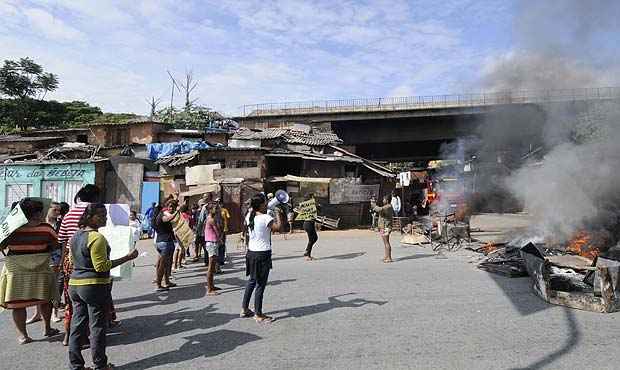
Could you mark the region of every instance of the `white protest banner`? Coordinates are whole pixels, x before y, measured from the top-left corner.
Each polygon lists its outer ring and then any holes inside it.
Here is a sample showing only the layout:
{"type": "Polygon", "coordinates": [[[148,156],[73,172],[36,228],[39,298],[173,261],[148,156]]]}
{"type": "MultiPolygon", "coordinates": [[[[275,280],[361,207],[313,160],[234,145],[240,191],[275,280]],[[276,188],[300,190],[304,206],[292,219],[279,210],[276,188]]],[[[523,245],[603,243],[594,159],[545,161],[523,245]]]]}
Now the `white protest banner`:
{"type": "Polygon", "coordinates": [[[299,203],[298,207],[295,210],[298,214],[294,221],[300,221],[313,220],[317,217],[317,212],[316,203],[314,199],[310,199],[310,200],[299,203]]]}
{"type": "MultiPolygon", "coordinates": [[[[120,258],[126,255],[132,251],[134,247],[132,232],[132,227],[120,225],[109,225],[98,230],[107,240],[111,248],[110,259],[112,260],[120,258]]],[[[131,279],[133,269],[133,265],[131,262],[127,262],[111,270],[111,276],[116,279],[131,279]]]]}
{"type": "Polygon", "coordinates": [[[28,220],[24,214],[20,206],[16,204],[16,207],[12,210],[10,212],[5,219],[0,225],[0,244],[6,240],[12,233],[20,227],[28,223],[28,220]]]}

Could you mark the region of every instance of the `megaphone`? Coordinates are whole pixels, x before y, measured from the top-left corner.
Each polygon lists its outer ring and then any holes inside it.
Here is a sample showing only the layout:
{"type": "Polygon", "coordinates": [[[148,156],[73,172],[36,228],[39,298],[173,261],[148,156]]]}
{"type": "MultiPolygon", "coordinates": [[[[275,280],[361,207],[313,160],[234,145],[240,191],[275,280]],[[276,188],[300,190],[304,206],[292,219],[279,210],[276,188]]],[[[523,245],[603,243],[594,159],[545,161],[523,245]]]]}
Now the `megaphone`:
{"type": "Polygon", "coordinates": [[[267,206],[268,209],[273,209],[280,204],[285,204],[289,202],[290,198],[290,197],[286,191],[282,190],[278,190],[275,194],[274,199],[270,200],[267,206]]]}

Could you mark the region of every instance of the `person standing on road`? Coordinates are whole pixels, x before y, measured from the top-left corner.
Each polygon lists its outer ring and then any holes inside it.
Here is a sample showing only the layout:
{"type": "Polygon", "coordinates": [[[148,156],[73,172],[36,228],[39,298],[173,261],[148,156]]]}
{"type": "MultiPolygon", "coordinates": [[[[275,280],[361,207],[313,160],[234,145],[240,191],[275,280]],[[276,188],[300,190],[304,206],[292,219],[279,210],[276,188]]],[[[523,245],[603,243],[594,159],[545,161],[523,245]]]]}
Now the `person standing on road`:
{"type": "Polygon", "coordinates": [[[218,207],[213,207],[209,208],[209,213],[205,223],[204,233],[205,239],[205,261],[208,265],[207,276],[207,295],[213,296],[218,294],[219,289],[214,284],[214,276],[216,272],[218,263],[217,261],[218,249],[222,236],[222,232],[217,223],[216,218],[219,211],[218,207]]]}
{"type": "Polygon", "coordinates": [[[220,267],[224,265],[226,260],[226,236],[229,230],[229,221],[231,217],[230,213],[224,206],[222,201],[219,197],[216,201],[220,210],[221,222],[221,232],[222,230],[220,241],[221,242],[218,248],[218,263],[220,267]]]}
{"type": "MultiPolygon", "coordinates": [[[[208,215],[207,204],[206,198],[201,198],[198,203],[199,208],[198,208],[196,217],[195,226],[195,236],[194,249],[195,255],[192,261],[195,262],[199,261],[200,256],[205,244],[204,231],[205,222],[208,215]]],[[[204,264],[207,265],[207,263],[204,264]]]]}
{"type": "Polygon", "coordinates": [[[391,203],[393,211],[395,217],[398,217],[400,213],[401,209],[401,200],[399,196],[398,195],[397,196],[395,191],[392,192],[391,203]]]}
{"type": "MultiPolygon", "coordinates": [[[[304,220],[303,224],[303,228],[307,235],[308,241],[306,249],[304,255],[305,261],[311,261],[315,259],[311,255],[313,247],[318,240],[318,235],[316,229],[316,211],[314,214],[310,215],[308,219],[304,220]]],[[[310,193],[305,201],[314,200],[314,195],[310,193]]]]}
{"type": "Polygon", "coordinates": [[[157,208],[156,203],[152,203],[150,207],[146,210],[144,218],[145,220],[148,224],[147,232],[148,238],[153,238],[154,229],[153,226],[154,218],[156,214],[156,212],[155,214],[157,208]]]}
{"type": "Polygon", "coordinates": [[[26,307],[37,306],[44,322],[44,337],[56,336],[60,333],[57,329],[53,329],[50,325],[52,310],[52,302],[56,300],[55,277],[51,265],[51,253],[59,247],[57,236],[52,227],[48,224],[43,222],[43,204],[33,199],[25,198],[19,202],[19,206],[24,214],[28,222],[13,232],[0,246],[0,250],[8,249],[0,277],[0,307],[12,310],[13,321],[19,335],[18,342],[23,345],[32,342],[26,330],[26,307]]]}
{"type": "Polygon", "coordinates": [[[175,250],[175,237],[172,225],[170,221],[176,216],[176,200],[170,198],[165,205],[167,207],[159,211],[155,216],[153,226],[156,233],[156,248],[159,254],[156,266],[156,281],[157,287],[156,291],[160,292],[165,291],[177,285],[170,282],[170,278],[172,261],[175,250]],[[163,281],[166,285],[161,285],[163,281]]]}
{"type": "Polygon", "coordinates": [[[394,214],[390,200],[389,196],[383,196],[383,205],[379,206],[371,199],[371,209],[378,213],[379,221],[378,219],[379,235],[380,235],[384,245],[384,257],[383,262],[388,263],[393,262],[391,254],[391,246],[389,238],[391,231],[394,214]]]}
{"type": "Polygon", "coordinates": [[[262,310],[264,291],[266,287],[270,270],[272,267],[272,261],[271,256],[272,252],[271,233],[280,230],[282,223],[282,214],[276,209],[276,219],[267,214],[267,204],[265,198],[261,195],[255,195],[251,201],[251,211],[246,220],[249,234],[248,251],[246,254],[246,276],[249,276],[246,286],[243,298],[242,305],[241,317],[254,317],[258,323],[273,321],[273,318],[265,315],[262,310]],[[249,309],[249,302],[255,289],[255,313],[249,309]]]}
{"type": "Polygon", "coordinates": [[[69,290],[73,306],[73,315],[69,340],[69,359],[71,369],[76,370],[84,369],[84,359],[81,354],[82,344],[90,336],[90,348],[95,369],[108,369],[112,367],[108,362],[106,354],[106,332],[109,324],[107,311],[112,300],[110,287],[111,281],[110,270],[122,264],[137,258],[138,251],[134,250],[122,258],[115,260],[110,260],[110,247],[104,236],[98,232],[98,228],[106,226],[107,219],[106,206],[98,202],[87,206],[79,223],[80,230],[75,233],[70,243],[73,262],[73,269],[69,282],[69,290]]]}
{"type": "Polygon", "coordinates": [[[68,345],[69,335],[72,316],[72,306],[70,298],[68,285],[69,279],[73,270],[73,266],[70,251],[69,241],[77,231],[79,229],[78,224],[81,217],[89,203],[95,203],[99,202],[100,196],[100,189],[95,185],[87,184],[78,191],[74,198],[74,204],[62,220],[58,234],[58,238],[62,248],[62,266],[64,277],[64,287],[63,292],[65,303],[64,321],[65,335],[63,342],[64,347],[68,345]]]}

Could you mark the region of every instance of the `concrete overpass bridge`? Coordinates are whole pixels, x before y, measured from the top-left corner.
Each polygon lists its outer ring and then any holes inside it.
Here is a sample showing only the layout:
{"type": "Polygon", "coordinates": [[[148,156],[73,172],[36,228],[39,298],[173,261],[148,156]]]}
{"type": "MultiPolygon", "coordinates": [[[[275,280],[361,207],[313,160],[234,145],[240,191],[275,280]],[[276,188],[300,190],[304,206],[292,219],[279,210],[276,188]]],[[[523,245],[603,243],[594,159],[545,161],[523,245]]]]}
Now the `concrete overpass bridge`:
{"type": "Polygon", "coordinates": [[[545,120],[546,107],[560,106],[577,112],[592,101],[620,100],[620,86],[556,90],[533,90],[472,94],[421,96],[394,98],[351,99],[256,104],[243,106],[242,116],[235,118],[242,127],[254,128],[285,127],[301,123],[317,127],[330,128],[342,138],[345,145],[350,146],[358,154],[372,159],[392,161],[429,159],[437,157],[441,144],[462,137],[474,135],[481,127],[525,111],[529,121],[545,120]]]}

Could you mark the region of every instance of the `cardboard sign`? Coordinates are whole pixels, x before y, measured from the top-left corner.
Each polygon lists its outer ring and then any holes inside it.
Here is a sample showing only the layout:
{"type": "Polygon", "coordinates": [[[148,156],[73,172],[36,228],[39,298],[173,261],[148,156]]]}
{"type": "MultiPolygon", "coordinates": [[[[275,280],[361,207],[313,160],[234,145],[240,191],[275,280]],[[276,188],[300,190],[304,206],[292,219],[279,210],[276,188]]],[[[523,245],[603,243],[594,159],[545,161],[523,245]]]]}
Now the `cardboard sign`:
{"type": "Polygon", "coordinates": [[[28,220],[24,214],[20,206],[18,204],[7,216],[4,221],[0,225],[0,244],[6,240],[12,233],[20,227],[28,223],[28,220]]]}
{"type": "Polygon", "coordinates": [[[317,215],[316,201],[313,199],[307,201],[301,202],[295,210],[298,213],[296,219],[294,220],[299,221],[314,220],[317,215]]]}
{"type": "Polygon", "coordinates": [[[189,248],[195,239],[195,235],[189,226],[189,223],[182,217],[180,212],[177,212],[176,216],[171,220],[173,227],[174,233],[177,239],[181,245],[185,248],[189,248]]]}

